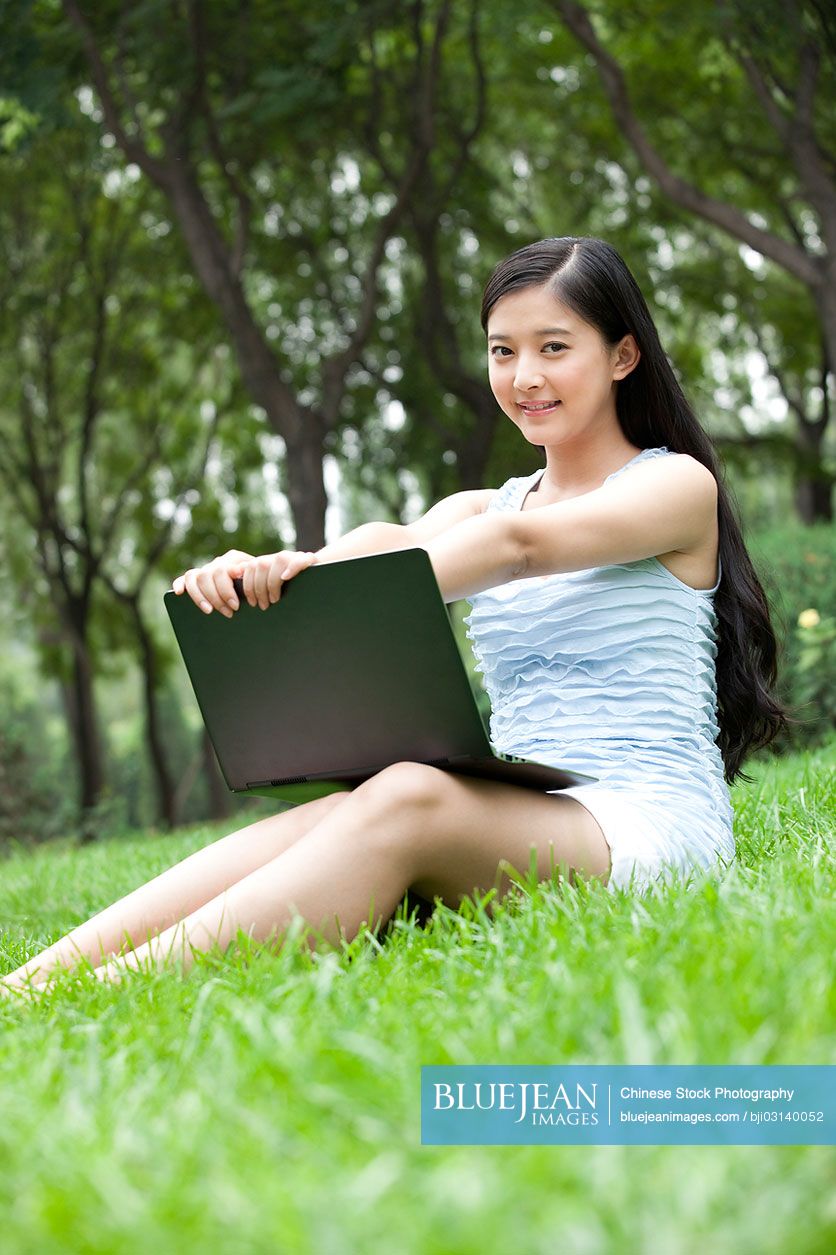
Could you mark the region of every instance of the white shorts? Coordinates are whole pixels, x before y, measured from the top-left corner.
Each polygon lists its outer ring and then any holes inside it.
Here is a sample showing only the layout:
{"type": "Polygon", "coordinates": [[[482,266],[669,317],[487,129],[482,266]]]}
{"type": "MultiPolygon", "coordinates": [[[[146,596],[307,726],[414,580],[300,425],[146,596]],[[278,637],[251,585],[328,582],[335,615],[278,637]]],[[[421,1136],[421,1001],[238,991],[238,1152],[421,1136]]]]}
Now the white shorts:
{"type": "Polygon", "coordinates": [[[611,852],[611,867],[608,888],[614,892],[623,889],[641,892],[660,882],[725,870],[735,857],[735,844],[732,830],[724,815],[712,813],[706,805],[694,806],[691,800],[672,793],[665,796],[664,801],[650,793],[644,796],[639,785],[629,789],[587,783],[554,792],[561,796],[570,796],[583,805],[598,822],[611,852]]]}

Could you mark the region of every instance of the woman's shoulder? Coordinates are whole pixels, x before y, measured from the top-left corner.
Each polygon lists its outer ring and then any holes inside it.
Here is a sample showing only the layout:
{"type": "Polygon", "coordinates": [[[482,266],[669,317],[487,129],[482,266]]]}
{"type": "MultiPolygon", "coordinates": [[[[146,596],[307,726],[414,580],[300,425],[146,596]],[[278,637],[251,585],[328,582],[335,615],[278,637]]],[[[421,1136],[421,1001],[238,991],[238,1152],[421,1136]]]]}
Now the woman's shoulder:
{"type": "Polygon", "coordinates": [[[477,512],[481,513],[490,510],[517,508],[525,495],[525,491],[542,472],[538,470],[529,475],[515,476],[508,479],[499,488],[480,490],[473,494],[474,500],[478,499],[478,508],[477,512]]]}
{"type": "MultiPolygon", "coordinates": [[[[640,467],[653,466],[651,477],[661,473],[667,480],[671,475],[687,491],[693,486],[705,492],[709,487],[716,493],[717,483],[715,476],[706,465],[690,454],[675,452],[663,446],[643,449],[620,468],[605,478],[604,483],[610,482],[640,467]]],[[[643,469],[641,476],[647,474],[643,469]]]]}
{"type": "Polygon", "coordinates": [[[409,533],[417,544],[423,544],[449,529],[475,515],[483,513],[491,506],[497,490],[487,489],[461,491],[441,500],[411,524],[406,525],[409,533]]]}

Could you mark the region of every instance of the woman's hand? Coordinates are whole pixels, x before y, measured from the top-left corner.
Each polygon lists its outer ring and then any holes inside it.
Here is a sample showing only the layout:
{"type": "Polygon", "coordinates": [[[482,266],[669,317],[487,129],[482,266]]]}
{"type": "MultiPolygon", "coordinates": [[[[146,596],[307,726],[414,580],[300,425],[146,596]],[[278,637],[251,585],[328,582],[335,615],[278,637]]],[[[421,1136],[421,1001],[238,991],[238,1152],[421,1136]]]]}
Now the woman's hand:
{"type": "Polygon", "coordinates": [[[245,563],[242,575],[243,591],[247,601],[252,606],[258,605],[263,610],[280,599],[283,582],[289,581],[302,570],[317,563],[317,553],[302,551],[280,551],[279,553],[259,556],[245,563]]]}
{"type": "Polygon", "coordinates": [[[249,604],[264,609],[280,600],[282,584],[318,560],[314,552],[283,551],[273,554],[255,556],[236,550],[231,550],[200,568],[193,568],[175,579],[172,586],[176,594],[188,593],[201,610],[208,614],[214,608],[229,618],[239,606],[239,600],[232,581],[241,578],[244,596],[249,604]]]}

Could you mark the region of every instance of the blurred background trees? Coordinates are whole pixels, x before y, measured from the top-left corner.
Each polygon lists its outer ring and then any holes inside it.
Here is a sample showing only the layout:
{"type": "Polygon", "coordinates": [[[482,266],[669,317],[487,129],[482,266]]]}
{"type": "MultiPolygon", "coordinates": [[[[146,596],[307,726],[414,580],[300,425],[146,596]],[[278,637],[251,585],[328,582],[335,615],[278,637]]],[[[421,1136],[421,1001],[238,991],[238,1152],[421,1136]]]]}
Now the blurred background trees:
{"type": "Polygon", "coordinates": [[[257,0],[30,0],[0,3],[0,544],[8,589],[0,673],[0,835],[31,839],[116,826],[175,825],[236,806],[220,780],[161,608],[172,575],[233,545],[258,553],[292,545],[310,549],[370,517],[408,521],[439,496],[533,471],[539,459],[497,409],[487,386],[479,293],[496,260],[524,242],[547,235],[601,234],[621,250],[649,298],[673,362],[722,454],[785,640],[784,694],[803,721],[795,738],[816,740],[834,721],[833,363],[836,352],[836,177],[834,173],[834,24],[817,1],[730,0],[683,6],[670,0],[511,3],[507,0],[359,0],[341,5],[257,0]]]}

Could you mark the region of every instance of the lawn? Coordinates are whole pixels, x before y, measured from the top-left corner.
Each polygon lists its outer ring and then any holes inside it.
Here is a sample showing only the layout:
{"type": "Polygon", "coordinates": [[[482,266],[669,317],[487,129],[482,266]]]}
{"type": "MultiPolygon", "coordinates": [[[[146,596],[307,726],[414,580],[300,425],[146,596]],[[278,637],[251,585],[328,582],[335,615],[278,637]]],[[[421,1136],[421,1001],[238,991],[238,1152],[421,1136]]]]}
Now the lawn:
{"type": "MultiPolygon", "coordinates": [[[[734,787],[739,859],[724,879],[635,899],[595,887],[523,887],[490,921],[478,903],[456,912],[440,908],[424,929],[403,916],[383,938],[362,937],[345,950],[313,954],[296,937],[278,954],[259,949],[202,960],[184,981],[176,972],[134,974],[122,987],[69,983],[33,1006],[0,1001],[0,1242],[3,1252],[292,1252],[504,1253],[693,1252],[823,1253],[836,1248],[836,1150],[828,1147],[421,1147],[419,1067],[432,1063],[835,1063],[834,743],[813,752],[751,765],[754,782],[734,787]]],[[[126,891],[222,833],[204,826],[170,836],[135,836],[80,849],[60,844],[12,852],[2,863],[0,954],[5,971],[126,891]]]]}

